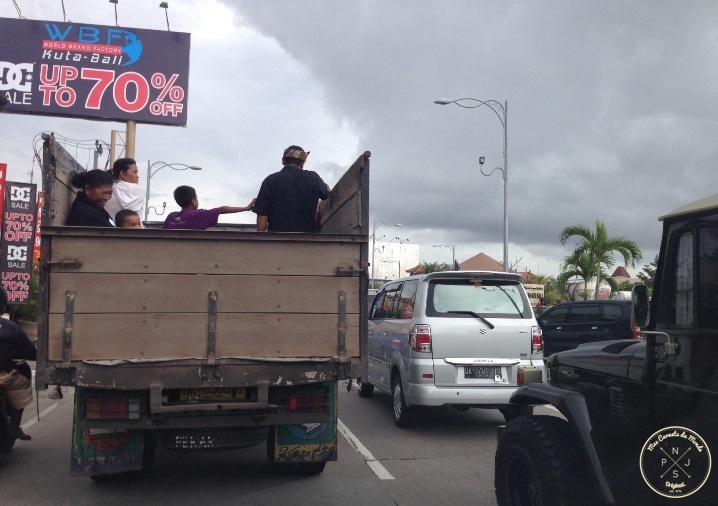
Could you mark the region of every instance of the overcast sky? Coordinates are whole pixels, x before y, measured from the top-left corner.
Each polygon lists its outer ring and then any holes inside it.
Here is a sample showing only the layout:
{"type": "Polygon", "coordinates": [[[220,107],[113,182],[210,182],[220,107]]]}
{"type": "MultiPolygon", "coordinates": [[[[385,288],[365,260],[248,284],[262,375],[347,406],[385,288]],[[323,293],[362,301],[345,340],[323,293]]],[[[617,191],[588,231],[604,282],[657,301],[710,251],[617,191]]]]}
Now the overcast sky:
{"type": "MultiPolygon", "coordinates": [[[[179,183],[196,186],[202,207],[247,204],[256,194],[264,176],[281,168],[281,152],[292,143],[312,151],[306,168],[317,171],[331,186],[364,150],[371,151],[371,219],[404,225],[399,230],[380,226],[376,235],[398,236],[420,246],[422,261],[451,261],[451,251],[433,244],[454,244],[459,262],[482,251],[500,261],[503,257],[503,183],[500,170],[485,178],[479,171],[478,157],[485,156],[484,172],[503,165],[503,127],[487,105],[476,109],[434,105],[438,97],[508,101],[509,261],[535,273],[558,274],[558,265],[573,247],[558,245],[559,232],[567,225],[605,222],[610,234],[635,240],[645,259],[628,273],[635,276],[657,253],[661,230],[657,217],[688,202],[718,192],[718,3],[711,1],[432,1],[262,1],[170,0],[168,12],[171,30],[191,33],[189,119],[187,128],[138,125],[136,156],[144,185],[147,160],[185,163],[204,167],[201,172],[163,170],[152,178],[152,205],[167,201],[169,211],[176,208],[170,193],[179,183]]],[[[32,162],[32,141],[37,133],[50,130],[69,138],[110,140],[110,129],[125,130],[121,123],[2,114],[0,118],[0,160],[9,164],[9,180],[28,181],[32,162]]],[[[119,25],[129,28],[166,29],[165,14],[156,1],[118,0],[119,25]]],[[[69,21],[114,25],[113,4],[95,0],[64,0],[69,21]]],[[[17,1],[25,18],[62,21],[61,1],[17,1]]],[[[12,0],[0,0],[0,17],[18,18],[12,0]]],[[[222,221],[252,222],[255,215],[245,212],[222,221]]],[[[77,158],[91,163],[91,153],[78,151],[77,158]]]]}

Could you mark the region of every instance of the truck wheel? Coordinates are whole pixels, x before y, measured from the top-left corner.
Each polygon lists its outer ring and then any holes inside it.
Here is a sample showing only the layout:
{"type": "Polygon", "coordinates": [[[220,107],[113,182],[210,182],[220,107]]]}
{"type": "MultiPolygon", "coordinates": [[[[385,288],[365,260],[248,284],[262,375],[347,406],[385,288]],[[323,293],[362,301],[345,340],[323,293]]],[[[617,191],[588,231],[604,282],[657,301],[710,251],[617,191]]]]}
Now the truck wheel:
{"type": "Polygon", "coordinates": [[[531,416],[533,413],[533,406],[529,405],[509,405],[498,409],[504,417],[506,423],[520,416],[531,416]]]}
{"type": "Polygon", "coordinates": [[[542,505],[565,506],[590,503],[587,478],[575,439],[567,422],[556,417],[546,416],[519,417],[508,424],[498,445],[495,460],[495,488],[498,506],[542,505]]]}
{"type": "Polygon", "coordinates": [[[370,398],[372,395],[374,390],[374,386],[368,383],[362,382],[360,377],[357,381],[359,387],[358,392],[358,396],[365,398],[370,398]]]}
{"type": "Polygon", "coordinates": [[[393,416],[395,425],[402,428],[408,427],[412,421],[413,410],[406,405],[403,392],[403,388],[400,375],[396,374],[393,379],[392,384],[393,410],[393,416]]]}

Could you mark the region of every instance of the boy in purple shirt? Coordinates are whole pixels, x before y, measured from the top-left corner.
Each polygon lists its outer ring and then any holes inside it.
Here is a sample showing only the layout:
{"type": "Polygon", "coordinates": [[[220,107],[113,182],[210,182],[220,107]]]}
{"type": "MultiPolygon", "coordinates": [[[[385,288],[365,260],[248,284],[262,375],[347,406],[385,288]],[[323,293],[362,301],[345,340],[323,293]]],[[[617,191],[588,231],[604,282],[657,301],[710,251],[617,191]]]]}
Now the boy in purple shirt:
{"type": "Polygon", "coordinates": [[[217,224],[219,215],[222,214],[243,212],[251,210],[254,204],[256,199],[253,199],[247,207],[238,207],[224,206],[212,209],[198,209],[199,205],[197,195],[195,189],[189,186],[180,186],[175,189],[174,194],[175,201],[183,209],[178,212],[173,212],[168,215],[163,226],[164,229],[188,229],[203,230],[208,228],[217,224]]]}

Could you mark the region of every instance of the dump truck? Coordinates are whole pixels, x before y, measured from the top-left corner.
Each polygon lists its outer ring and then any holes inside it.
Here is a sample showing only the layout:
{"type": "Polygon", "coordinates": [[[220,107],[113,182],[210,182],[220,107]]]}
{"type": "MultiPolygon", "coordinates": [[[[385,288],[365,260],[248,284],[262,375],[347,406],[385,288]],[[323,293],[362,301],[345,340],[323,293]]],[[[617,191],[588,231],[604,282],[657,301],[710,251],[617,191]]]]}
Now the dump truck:
{"type": "Polygon", "coordinates": [[[74,171],[85,170],[49,135],[43,135],[43,189],[45,201],[42,220],[40,307],[36,385],[39,390],[55,384],[74,388],[71,475],[98,478],[109,474],[150,469],[155,449],[206,451],[266,444],[270,464],[308,473],[323,471],[326,462],[337,459],[337,391],[339,382],[358,375],[367,335],[369,152],[362,153],[336,184],[322,208],[319,233],[260,233],[248,225],[220,225],[207,230],[163,230],[159,226],[140,229],[69,227],[64,224],[75,194],[69,182],[74,171]]]}

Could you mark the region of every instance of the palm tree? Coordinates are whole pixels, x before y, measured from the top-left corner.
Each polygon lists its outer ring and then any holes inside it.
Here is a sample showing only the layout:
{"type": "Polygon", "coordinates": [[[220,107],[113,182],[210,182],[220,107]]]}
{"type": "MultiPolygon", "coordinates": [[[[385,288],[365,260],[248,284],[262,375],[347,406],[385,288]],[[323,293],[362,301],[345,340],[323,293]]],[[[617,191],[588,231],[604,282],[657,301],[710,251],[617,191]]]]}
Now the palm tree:
{"type": "Polygon", "coordinates": [[[621,254],[626,265],[633,267],[643,257],[636,243],[624,237],[608,236],[606,224],[597,220],[595,224],[595,232],[582,225],[574,225],[564,228],[560,234],[560,243],[564,246],[570,237],[577,236],[581,239],[574,252],[571,256],[586,254],[592,258],[595,265],[594,272],[596,283],[594,298],[598,298],[601,279],[608,279],[607,275],[602,272],[602,265],[609,267],[614,264],[613,253],[615,251],[621,254]]]}
{"type": "Polygon", "coordinates": [[[588,280],[595,277],[595,263],[593,258],[588,254],[576,252],[565,258],[560,267],[560,273],[557,279],[558,285],[564,289],[570,278],[577,277],[584,281],[583,299],[586,300],[586,289],[588,285],[588,280]]]}
{"type": "Polygon", "coordinates": [[[445,263],[431,262],[424,262],[419,265],[421,265],[424,273],[428,273],[453,270],[451,266],[445,263]]]}

